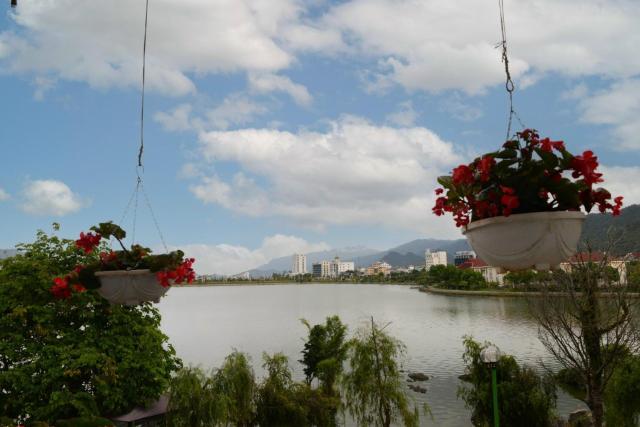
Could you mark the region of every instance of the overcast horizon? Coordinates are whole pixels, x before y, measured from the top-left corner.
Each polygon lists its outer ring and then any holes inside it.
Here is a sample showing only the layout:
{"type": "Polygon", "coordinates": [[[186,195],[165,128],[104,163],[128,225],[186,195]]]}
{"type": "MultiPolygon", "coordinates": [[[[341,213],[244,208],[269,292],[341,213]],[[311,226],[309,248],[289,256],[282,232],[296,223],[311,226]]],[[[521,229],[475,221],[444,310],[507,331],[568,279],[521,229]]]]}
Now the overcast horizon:
{"type": "MultiPolygon", "coordinates": [[[[360,245],[382,250],[419,238],[462,238],[450,218],[431,215],[436,177],[486,151],[494,150],[504,142],[508,109],[500,51],[494,47],[501,40],[497,1],[330,0],[150,0],[147,51],[147,88],[145,110],[144,184],[166,243],[198,258],[198,273],[237,273],[284,255],[360,245]]],[[[51,231],[51,222],[60,222],[62,236],[71,237],[101,221],[120,219],[135,187],[138,143],[144,0],[113,0],[109,2],[18,0],[18,8],[0,5],[0,107],[2,156],[0,160],[0,249],[33,240],[37,229],[51,231]]],[[[504,0],[511,70],[516,86],[514,105],[525,124],[554,139],[564,140],[568,150],[577,153],[590,149],[598,155],[608,190],[624,196],[625,206],[640,202],[640,23],[640,1],[504,0]]],[[[160,237],[142,199],[137,214],[136,239],[148,247],[161,247],[160,237]]],[[[132,230],[132,210],[122,226],[132,230]]]]}

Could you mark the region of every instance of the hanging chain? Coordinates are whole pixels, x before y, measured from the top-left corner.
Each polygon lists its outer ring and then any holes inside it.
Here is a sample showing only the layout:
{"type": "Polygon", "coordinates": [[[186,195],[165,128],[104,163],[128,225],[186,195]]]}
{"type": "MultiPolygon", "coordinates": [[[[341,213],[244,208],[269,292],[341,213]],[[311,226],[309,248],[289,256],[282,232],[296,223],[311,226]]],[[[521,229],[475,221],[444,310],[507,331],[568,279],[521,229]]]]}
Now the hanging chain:
{"type": "Polygon", "coordinates": [[[507,128],[506,139],[508,141],[511,135],[511,129],[514,115],[523,128],[525,127],[519,116],[514,108],[513,99],[513,94],[515,90],[515,85],[511,77],[509,66],[509,60],[507,50],[507,45],[506,28],[504,8],[504,0],[498,0],[499,5],[501,32],[502,40],[496,47],[502,47],[502,61],[504,64],[506,77],[505,88],[508,94],[509,102],[509,111],[507,128]]]}

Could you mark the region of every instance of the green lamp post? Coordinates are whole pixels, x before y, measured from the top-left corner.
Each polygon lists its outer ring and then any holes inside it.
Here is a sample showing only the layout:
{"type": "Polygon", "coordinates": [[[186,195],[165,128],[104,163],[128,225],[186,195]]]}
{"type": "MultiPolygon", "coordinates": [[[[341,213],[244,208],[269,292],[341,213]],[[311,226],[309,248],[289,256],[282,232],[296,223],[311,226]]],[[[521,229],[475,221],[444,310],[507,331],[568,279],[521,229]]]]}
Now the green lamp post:
{"type": "Polygon", "coordinates": [[[494,423],[494,427],[499,427],[498,395],[497,390],[497,369],[496,371],[497,364],[501,355],[499,349],[492,345],[487,347],[482,350],[480,355],[483,362],[491,369],[492,373],[492,387],[493,401],[494,423]]]}

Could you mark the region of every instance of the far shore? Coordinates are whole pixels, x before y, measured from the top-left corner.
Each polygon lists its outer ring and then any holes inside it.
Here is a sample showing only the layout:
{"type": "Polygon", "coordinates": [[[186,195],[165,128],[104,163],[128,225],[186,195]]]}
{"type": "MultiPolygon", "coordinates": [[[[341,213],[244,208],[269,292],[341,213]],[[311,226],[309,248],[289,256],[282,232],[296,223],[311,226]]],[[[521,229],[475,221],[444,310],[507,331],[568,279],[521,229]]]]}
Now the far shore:
{"type": "MultiPolygon", "coordinates": [[[[494,290],[479,290],[475,291],[469,290],[460,290],[446,289],[431,287],[420,287],[419,290],[421,292],[444,295],[455,296],[468,296],[491,297],[540,297],[548,295],[563,297],[569,296],[571,294],[564,292],[548,292],[548,293],[533,291],[528,291],[494,290]]],[[[617,293],[603,292],[599,295],[602,297],[616,297],[617,293]]],[[[640,293],[626,293],[626,296],[630,298],[640,298],[640,293]]]]}
{"type": "Polygon", "coordinates": [[[271,281],[247,281],[245,282],[239,281],[237,282],[217,282],[197,283],[174,285],[172,287],[203,287],[220,286],[224,287],[245,286],[258,286],[281,285],[340,285],[382,285],[405,286],[412,286],[417,287],[416,283],[401,283],[379,282],[342,282],[338,281],[334,282],[320,282],[316,281],[308,282],[291,282],[283,281],[279,282],[271,281]]]}

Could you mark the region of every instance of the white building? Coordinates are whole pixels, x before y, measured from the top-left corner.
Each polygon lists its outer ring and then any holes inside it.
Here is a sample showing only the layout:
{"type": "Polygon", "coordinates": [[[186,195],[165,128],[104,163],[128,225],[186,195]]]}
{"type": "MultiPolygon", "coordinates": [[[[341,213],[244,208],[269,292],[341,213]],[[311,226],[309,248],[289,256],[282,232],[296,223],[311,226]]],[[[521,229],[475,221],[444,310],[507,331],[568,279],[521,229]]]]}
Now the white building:
{"type": "Polygon", "coordinates": [[[333,261],[322,261],[318,263],[313,263],[313,275],[316,277],[331,278],[335,278],[340,276],[340,275],[349,271],[355,271],[355,263],[351,261],[341,261],[339,257],[335,257],[333,261]]]}
{"type": "Polygon", "coordinates": [[[466,262],[471,259],[475,259],[477,254],[473,251],[457,251],[456,253],[455,251],[454,261],[454,265],[457,266],[464,264],[466,262]]]}
{"type": "Polygon", "coordinates": [[[425,267],[428,271],[432,266],[437,265],[442,265],[447,266],[447,253],[444,251],[437,251],[433,252],[428,248],[425,253],[425,267]]]}
{"type": "Polygon", "coordinates": [[[335,257],[330,266],[330,273],[331,277],[337,277],[346,272],[355,270],[355,265],[353,261],[349,262],[341,261],[339,257],[335,257]]]}
{"type": "Polygon", "coordinates": [[[302,275],[307,273],[307,260],[306,255],[302,254],[294,254],[292,257],[292,275],[302,275]]]}

